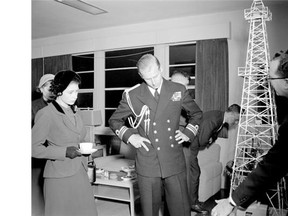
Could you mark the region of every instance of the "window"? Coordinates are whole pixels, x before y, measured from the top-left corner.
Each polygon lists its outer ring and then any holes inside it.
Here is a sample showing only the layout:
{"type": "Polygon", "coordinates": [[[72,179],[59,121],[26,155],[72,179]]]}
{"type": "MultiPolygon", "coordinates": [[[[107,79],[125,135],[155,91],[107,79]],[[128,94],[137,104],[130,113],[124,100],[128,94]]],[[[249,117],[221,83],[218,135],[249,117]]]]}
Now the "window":
{"type": "Polygon", "coordinates": [[[105,126],[108,127],[108,120],[116,109],[117,108],[122,97],[122,94],[124,90],[142,82],[142,80],[137,71],[136,64],[141,56],[148,53],[154,54],[154,47],[147,47],[143,48],[140,48],[110,51],[105,52],[105,126]]]}
{"type": "Polygon", "coordinates": [[[77,104],[79,108],[93,108],[93,101],[94,81],[94,56],[93,52],[88,54],[78,54],[72,55],[72,68],[81,78],[81,83],[77,101],[77,104]]]}
{"type": "Polygon", "coordinates": [[[169,47],[169,76],[170,78],[173,72],[173,71],[178,69],[182,70],[186,72],[190,75],[190,80],[188,88],[189,92],[193,99],[195,99],[195,78],[196,58],[196,43],[189,43],[191,44],[187,44],[171,45],[169,47]]]}
{"type": "MultiPolygon", "coordinates": [[[[110,51],[105,51],[105,127],[108,127],[108,120],[111,116],[118,106],[122,96],[124,90],[142,82],[142,80],[138,74],[136,64],[140,57],[145,54],[148,53],[154,54],[154,49],[157,45],[154,47],[150,47],[130,49],[110,51]]],[[[163,65],[164,61],[160,59],[161,63],[164,68],[169,68],[169,78],[175,69],[180,69],[186,71],[190,76],[190,81],[188,89],[193,99],[195,99],[195,78],[196,56],[196,42],[191,43],[179,44],[168,44],[160,47],[168,47],[169,57],[169,61],[167,65],[163,65]]],[[[167,49],[157,49],[158,55],[163,56],[168,55],[168,53],[165,53],[167,49]]]]}

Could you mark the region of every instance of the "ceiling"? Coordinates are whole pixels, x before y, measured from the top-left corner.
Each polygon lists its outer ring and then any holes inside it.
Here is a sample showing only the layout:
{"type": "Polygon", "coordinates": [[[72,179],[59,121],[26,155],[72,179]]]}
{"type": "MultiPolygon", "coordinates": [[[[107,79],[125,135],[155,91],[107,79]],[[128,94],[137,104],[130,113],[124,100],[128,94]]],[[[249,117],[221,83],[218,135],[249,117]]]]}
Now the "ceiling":
{"type": "MultiPolygon", "coordinates": [[[[226,0],[222,1],[216,0],[172,0],[174,1],[168,0],[132,0],[128,1],[118,0],[85,0],[86,2],[104,10],[108,12],[108,13],[97,15],[96,16],[59,3],[53,0],[32,0],[32,39],[36,39],[91,30],[116,26],[133,24],[147,22],[157,20],[173,18],[188,16],[237,10],[243,10],[251,7],[252,0],[226,0]]],[[[272,4],[280,4],[284,2],[288,3],[288,0],[283,1],[273,0],[269,1],[263,0],[264,4],[269,7],[272,4]]]]}

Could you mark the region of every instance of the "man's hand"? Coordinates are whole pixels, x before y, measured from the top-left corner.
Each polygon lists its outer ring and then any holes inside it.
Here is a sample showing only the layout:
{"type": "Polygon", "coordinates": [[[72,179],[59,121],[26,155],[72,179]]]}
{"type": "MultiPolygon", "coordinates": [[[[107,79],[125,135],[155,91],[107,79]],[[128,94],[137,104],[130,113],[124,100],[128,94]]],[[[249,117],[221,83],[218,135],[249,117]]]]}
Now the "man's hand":
{"type": "Polygon", "coordinates": [[[180,144],[189,140],[189,137],[188,137],[183,133],[179,130],[174,131],[176,132],[175,139],[178,143],[179,144],[180,144]]]}
{"type": "Polygon", "coordinates": [[[130,136],[128,140],[128,142],[136,148],[144,147],[146,151],[150,151],[149,150],[145,143],[144,142],[151,144],[150,140],[147,140],[149,139],[143,137],[138,134],[134,134],[130,136]]]}
{"type": "Polygon", "coordinates": [[[73,159],[74,158],[82,155],[78,150],[78,148],[74,146],[70,146],[66,148],[66,157],[71,158],[69,159],[73,159]]]}
{"type": "MultiPolygon", "coordinates": [[[[211,216],[226,216],[230,214],[233,210],[234,208],[229,202],[229,198],[226,199],[216,200],[217,205],[213,208],[211,212],[211,216]]],[[[235,209],[236,211],[236,208],[235,209]]]]}

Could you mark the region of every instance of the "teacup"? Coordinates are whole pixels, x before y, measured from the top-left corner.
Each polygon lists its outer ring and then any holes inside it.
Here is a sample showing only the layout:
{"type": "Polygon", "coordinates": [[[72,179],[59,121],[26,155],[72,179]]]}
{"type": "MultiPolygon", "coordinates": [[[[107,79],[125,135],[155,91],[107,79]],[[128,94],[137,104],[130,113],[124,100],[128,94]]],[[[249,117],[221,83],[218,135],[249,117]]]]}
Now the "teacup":
{"type": "Polygon", "coordinates": [[[82,151],[83,152],[87,152],[91,151],[92,147],[93,147],[93,143],[89,142],[83,142],[79,144],[81,152],[82,151]]]}

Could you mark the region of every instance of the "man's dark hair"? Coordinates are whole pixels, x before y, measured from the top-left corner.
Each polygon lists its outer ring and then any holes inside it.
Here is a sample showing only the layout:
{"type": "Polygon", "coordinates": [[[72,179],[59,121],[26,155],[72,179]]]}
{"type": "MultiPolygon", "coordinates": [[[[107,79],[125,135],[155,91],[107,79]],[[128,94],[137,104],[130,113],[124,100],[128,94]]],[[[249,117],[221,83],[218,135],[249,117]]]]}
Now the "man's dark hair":
{"type": "Polygon", "coordinates": [[[276,72],[276,74],[277,74],[281,77],[288,78],[288,50],[285,51],[287,52],[283,52],[282,49],[280,52],[276,53],[272,59],[272,60],[276,60],[279,59],[280,61],[278,68],[276,72]]]}
{"type": "Polygon", "coordinates": [[[241,107],[237,104],[233,104],[231,105],[227,108],[227,112],[231,112],[240,113],[241,107]]]}
{"type": "Polygon", "coordinates": [[[179,74],[183,75],[186,79],[187,77],[190,82],[190,76],[187,72],[180,69],[176,69],[178,70],[174,70],[171,75],[171,77],[174,75],[179,74]]]}

